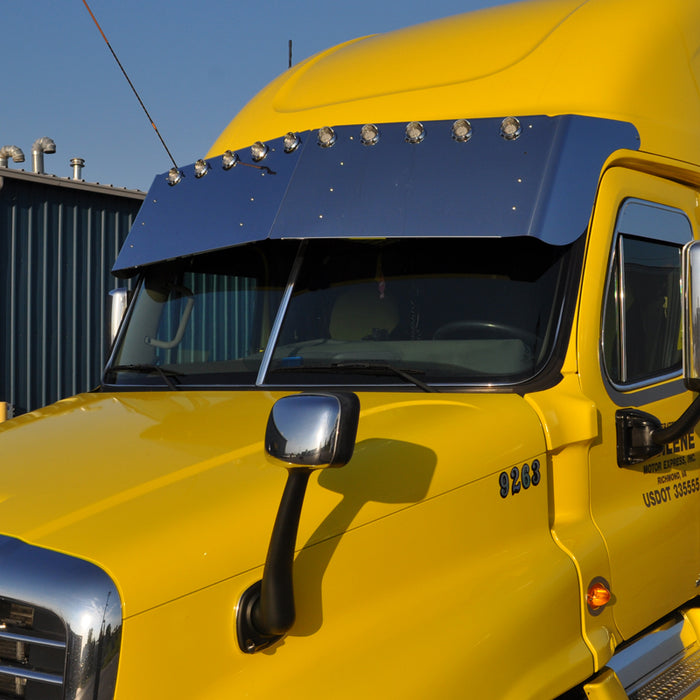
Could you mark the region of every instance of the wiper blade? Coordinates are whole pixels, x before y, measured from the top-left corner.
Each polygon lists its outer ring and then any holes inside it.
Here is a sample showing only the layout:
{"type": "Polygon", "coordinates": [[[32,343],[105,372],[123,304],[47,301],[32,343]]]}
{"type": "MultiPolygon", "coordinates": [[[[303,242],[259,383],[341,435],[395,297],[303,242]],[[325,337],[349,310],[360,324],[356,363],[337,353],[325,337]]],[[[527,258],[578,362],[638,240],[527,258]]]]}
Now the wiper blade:
{"type": "Polygon", "coordinates": [[[140,373],[156,373],[161,376],[170,389],[176,391],[180,388],[172,379],[172,377],[184,376],[180,373],[171,370],[167,370],[157,365],[151,364],[127,364],[112,366],[107,368],[106,372],[119,371],[128,371],[140,373]]]}
{"type": "Polygon", "coordinates": [[[437,389],[423,382],[414,375],[423,372],[419,370],[405,370],[384,362],[354,362],[345,361],[332,363],[329,365],[300,365],[289,367],[279,367],[271,368],[269,372],[296,372],[311,371],[334,372],[338,370],[367,374],[388,375],[394,375],[400,377],[427,392],[432,393],[437,392],[437,389]]]}
{"type": "Polygon", "coordinates": [[[437,389],[423,382],[414,375],[420,371],[416,370],[404,370],[388,363],[360,362],[338,362],[332,364],[332,367],[346,370],[369,373],[386,374],[392,374],[402,378],[429,393],[437,392],[437,389]]]}

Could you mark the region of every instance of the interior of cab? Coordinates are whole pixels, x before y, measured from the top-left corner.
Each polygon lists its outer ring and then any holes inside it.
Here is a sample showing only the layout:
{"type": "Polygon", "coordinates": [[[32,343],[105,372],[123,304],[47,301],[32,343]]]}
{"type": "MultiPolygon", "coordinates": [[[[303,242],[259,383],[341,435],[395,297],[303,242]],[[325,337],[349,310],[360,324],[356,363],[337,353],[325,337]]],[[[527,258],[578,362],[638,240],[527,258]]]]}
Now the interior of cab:
{"type": "Polygon", "coordinates": [[[286,313],[270,369],[275,373],[287,369],[353,362],[390,362],[444,379],[455,375],[514,377],[532,372],[549,351],[557,328],[562,279],[558,261],[561,251],[532,240],[512,239],[388,239],[380,241],[320,241],[315,249],[310,245],[286,313]]]}
{"type": "Polygon", "coordinates": [[[519,382],[534,376],[548,363],[557,337],[568,280],[572,277],[571,246],[555,247],[531,238],[392,238],[384,239],[323,239],[307,241],[267,241],[173,262],[147,272],[113,362],[121,368],[116,383],[158,381],[147,377],[145,367],[176,373],[180,383],[291,385],[396,383],[397,372],[408,372],[436,384],[483,384],[519,382]]]}

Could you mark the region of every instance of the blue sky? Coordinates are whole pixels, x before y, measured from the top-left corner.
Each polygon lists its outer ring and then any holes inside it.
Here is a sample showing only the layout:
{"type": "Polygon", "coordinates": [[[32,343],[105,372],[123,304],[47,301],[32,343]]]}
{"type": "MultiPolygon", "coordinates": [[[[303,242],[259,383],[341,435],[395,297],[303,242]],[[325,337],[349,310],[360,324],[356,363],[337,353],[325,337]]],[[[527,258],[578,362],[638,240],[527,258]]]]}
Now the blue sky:
{"type": "MultiPolygon", "coordinates": [[[[294,63],[327,47],[358,36],[387,31],[433,19],[503,3],[499,0],[356,0],[345,2],[254,0],[87,0],[111,45],[129,75],[179,166],[203,156],[228,122],[254,94],[288,66],[288,41],[292,38],[294,63]]],[[[82,176],[86,181],[147,190],[154,176],[171,167],[167,155],[93,21],[81,0],[4,0],[0,13],[3,35],[0,44],[3,89],[0,101],[0,145],[17,145],[25,152],[26,162],[9,166],[31,170],[31,145],[43,135],[55,140],[57,153],[45,155],[45,172],[67,177],[71,175],[70,158],[81,157],[86,161],[82,176]]]]}

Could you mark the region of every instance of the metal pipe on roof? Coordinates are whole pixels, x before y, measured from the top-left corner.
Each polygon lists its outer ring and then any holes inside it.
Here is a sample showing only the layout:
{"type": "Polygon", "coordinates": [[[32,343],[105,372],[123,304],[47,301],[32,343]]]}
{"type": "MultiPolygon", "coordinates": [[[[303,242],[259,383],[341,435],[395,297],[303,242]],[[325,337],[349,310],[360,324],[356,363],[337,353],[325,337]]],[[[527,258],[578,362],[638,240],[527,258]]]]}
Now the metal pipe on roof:
{"type": "Polygon", "coordinates": [[[73,180],[82,180],[81,173],[82,169],[85,165],[85,160],[81,158],[75,157],[70,160],[70,164],[73,169],[73,180]]]}
{"type": "Polygon", "coordinates": [[[23,151],[18,147],[14,145],[7,145],[0,148],[0,167],[8,167],[8,161],[10,157],[16,163],[24,162],[25,158],[23,151]]]}
{"type": "Polygon", "coordinates": [[[36,140],[32,146],[32,167],[34,173],[43,174],[44,172],[44,164],[43,153],[56,153],[56,147],[54,141],[48,137],[41,137],[36,140]]]}

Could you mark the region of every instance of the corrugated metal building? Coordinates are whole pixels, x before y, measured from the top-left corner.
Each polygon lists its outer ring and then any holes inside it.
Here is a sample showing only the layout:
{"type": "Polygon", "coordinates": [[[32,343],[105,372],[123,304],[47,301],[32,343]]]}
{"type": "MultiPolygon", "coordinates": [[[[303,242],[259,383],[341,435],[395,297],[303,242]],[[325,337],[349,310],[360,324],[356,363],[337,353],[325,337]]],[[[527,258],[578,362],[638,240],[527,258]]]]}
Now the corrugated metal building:
{"type": "Polygon", "coordinates": [[[76,177],[72,179],[0,166],[0,402],[6,402],[15,415],[26,412],[73,394],[93,388],[100,381],[101,369],[107,354],[108,292],[125,284],[112,277],[110,270],[145,196],[144,192],[84,182],[76,177]]]}

